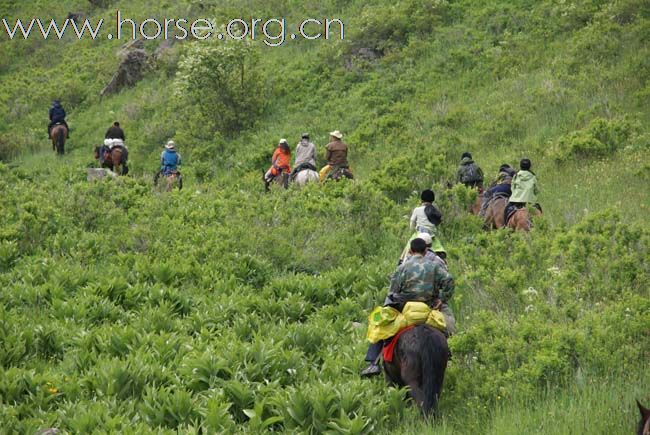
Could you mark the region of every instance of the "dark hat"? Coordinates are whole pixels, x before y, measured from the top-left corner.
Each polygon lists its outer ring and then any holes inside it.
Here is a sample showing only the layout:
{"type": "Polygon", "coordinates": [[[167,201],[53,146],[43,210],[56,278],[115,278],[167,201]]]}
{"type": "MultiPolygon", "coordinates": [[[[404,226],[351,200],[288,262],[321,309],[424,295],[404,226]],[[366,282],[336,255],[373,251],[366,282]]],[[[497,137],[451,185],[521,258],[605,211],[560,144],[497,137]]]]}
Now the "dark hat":
{"type": "Polygon", "coordinates": [[[435,195],[433,191],[429,189],[422,191],[421,196],[421,200],[424,202],[434,202],[435,200],[435,195]]]}
{"type": "Polygon", "coordinates": [[[520,169],[523,170],[530,170],[530,169],[532,165],[531,161],[527,158],[525,158],[520,161],[520,169]]]}
{"type": "Polygon", "coordinates": [[[507,169],[511,169],[511,167],[510,165],[506,163],[507,164],[502,164],[499,168],[499,172],[506,172],[507,169]]]}
{"type": "Polygon", "coordinates": [[[471,153],[467,152],[464,152],[461,157],[461,159],[466,158],[470,158],[471,160],[472,156],[471,153]]]}

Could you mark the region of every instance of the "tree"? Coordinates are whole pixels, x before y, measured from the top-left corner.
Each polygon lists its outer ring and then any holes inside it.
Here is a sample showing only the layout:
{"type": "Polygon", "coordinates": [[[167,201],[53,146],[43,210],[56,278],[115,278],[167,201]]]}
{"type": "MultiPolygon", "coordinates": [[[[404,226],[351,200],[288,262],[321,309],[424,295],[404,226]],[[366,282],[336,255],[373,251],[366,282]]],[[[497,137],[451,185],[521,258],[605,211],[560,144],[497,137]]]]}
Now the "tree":
{"type": "Polygon", "coordinates": [[[175,81],[175,94],[188,119],[192,118],[192,123],[201,129],[206,136],[219,132],[226,136],[236,133],[252,125],[263,111],[265,106],[264,83],[261,75],[257,69],[259,54],[257,50],[249,41],[227,40],[218,40],[214,38],[209,41],[200,41],[190,44],[180,62],[175,81]]]}

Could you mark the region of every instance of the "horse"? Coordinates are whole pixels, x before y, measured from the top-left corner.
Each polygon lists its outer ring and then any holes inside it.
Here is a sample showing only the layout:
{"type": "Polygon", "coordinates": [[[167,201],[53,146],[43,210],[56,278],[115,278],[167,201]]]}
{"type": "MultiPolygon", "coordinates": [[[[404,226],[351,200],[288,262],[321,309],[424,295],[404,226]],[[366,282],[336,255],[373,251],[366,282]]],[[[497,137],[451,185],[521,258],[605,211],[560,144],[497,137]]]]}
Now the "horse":
{"type": "Polygon", "coordinates": [[[62,155],[64,154],[64,147],[68,131],[65,125],[61,124],[57,124],[51,128],[50,137],[52,141],[53,150],[57,152],[57,154],[62,155]]]}
{"type": "Polygon", "coordinates": [[[351,171],[348,167],[334,167],[327,175],[327,179],[330,180],[338,181],[344,178],[349,179],[355,179],[351,171]]]}
{"type": "Polygon", "coordinates": [[[650,435],[650,409],[645,408],[638,400],[636,402],[640,412],[641,416],[638,426],[637,435],[650,435]]]}
{"type": "MultiPolygon", "coordinates": [[[[527,207],[521,207],[514,212],[508,219],[506,225],[507,227],[516,231],[523,231],[528,232],[532,228],[532,224],[531,215],[527,207]]],[[[535,211],[534,215],[537,216],[541,215],[541,211],[535,207],[535,211]]]]}
{"type": "Polygon", "coordinates": [[[471,204],[470,203],[469,209],[470,213],[474,215],[479,215],[484,196],[484,191],[480,191],[475,202],[471,204]]]}
{"type": "Polygon", "coordinates": [[[303,169],[295,175],[292,182],[299,186],[303,186],[310,182],[319,182],[319,175],[316,171],[309,169],[303,169]]]}
{"type": "Polygon", "coordinates": [[[505,227],[505,211],[508,201],[507,197],[501,195],[497,195],[491,199],[486,209],[485,213],[484,228],[487,229],[499,229],[505,227]]]}
{"type": "Polygon", "coordinates": [[[179,190],[182,190],[182,175],[178,170],[173,170],[165,174],[159,171],[156,175],[154,179],[154,185],[158,186],[160,176],[163,176],[165,179],[165,183],[161,187],[162,191],[164,187],[164,191],[169,192],[176,186],[177,186],[179,190]]]}
{"type": "Polygon", "coordinates": [[[105,146],[97,146],[95,149],[95,158],[101,161],[101,168],[107,168],[119,175],[126,175],[128,170],[126,165],[125,154],[125,150],[120,146],[114,146],[112,149],[105,146]]]}
{"type": "Polygon", "coordinates": [[[386,378],[390,384],[409,387],[411,396],[424,415],[428,416],[435,412],[441,392],[444,379],[444,375],[449,357],[449,350],[446,338],[442,332],[423,323],[404,332],[398,339],[391,362],[384,361],[384,370],[386,378]]]}
{"type": "Polygon", "coordinates": [[[268,181],[263,177],[265,184],[265,190],[268,191],[270,190],[270,185],[274,183],[286,189],[288,189],[289,182],[290,178],[290,173],[283,170],[282,172],[274,177],[269,181],[268,181]]]}

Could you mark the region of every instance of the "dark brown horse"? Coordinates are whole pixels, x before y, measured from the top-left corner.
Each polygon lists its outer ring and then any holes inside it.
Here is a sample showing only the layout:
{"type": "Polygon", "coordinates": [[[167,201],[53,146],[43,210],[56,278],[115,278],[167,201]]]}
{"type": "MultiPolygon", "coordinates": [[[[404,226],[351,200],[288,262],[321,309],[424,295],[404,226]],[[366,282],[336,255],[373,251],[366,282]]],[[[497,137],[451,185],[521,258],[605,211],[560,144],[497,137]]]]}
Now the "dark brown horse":
{"type": "Polygon", "coordinates": [[[449,350],[446,338],[442,332],[427,325],[418,325],[405,332],[399,337],[394,351],[393,360],[389,362],[384,361],[384,370],[388,381],[401,387],[407,385],[410,389],[410,395],[422,411],[425,416],[429,416],[437,407],[443,384],[444,376],[449,356],[449,350]]]}
{"type": "Polygon", "coordinates": [[[285,171],[284,171],[272,178],[270,182],[263,178],[265,183],[265,190],[268,191],[270,190],[270,184],[276,184],[283,187],[283,188],[288,189],[290,177],[290,173],[285,171]]]}
{"type": "Polygon", "coordinates": [[[64,155],[64,147],[68,131],[65,125],[61,124],[56,124],[58,125],[53,126],[50,132],[50,137],[52,141],[53,149],[60,155],[64,155]]]}
{"type": "Polygon", "coordinates": [[[638,407],[641,414],[641,418],[638,425],[637,435],[650,435],[650,409],[645,408],[641,403],[637,400],[638,407]]]}
{"type": "Polygon", "coordinates": [[[101,161],[101,168],[107,168],[119,175],[126,175],[126,162],[124,149],[120,146],[115,146],[111,149],[106,146],[95,147],[95,158],[101,161]]]}

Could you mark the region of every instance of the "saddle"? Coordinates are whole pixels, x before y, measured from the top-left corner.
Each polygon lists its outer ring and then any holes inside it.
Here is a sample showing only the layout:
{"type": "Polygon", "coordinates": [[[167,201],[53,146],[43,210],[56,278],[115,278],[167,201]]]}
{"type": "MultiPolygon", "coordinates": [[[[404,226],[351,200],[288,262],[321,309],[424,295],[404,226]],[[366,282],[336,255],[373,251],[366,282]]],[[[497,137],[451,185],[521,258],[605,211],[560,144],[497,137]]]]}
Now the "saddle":
{"type": "Polygon", "coordinates": [[[339,166],[332,168],[327,177],[329,179],[337,181],[343,178],[352,179],[354,178],[352,173],[349,168],[350,167],[342,166],[339,166]]]}
{"type": "Polygon", "coordinates": [[[526,205],[522,205],[513,203],[509,203],[506,207],[504,211],[504,221],[506,225],[507,225],[510,220],[515,213],[526,205]]]}
{"type": "Polygon", "coordinates": [[[301,163],[303,164],[298,165],[293,171],[294,176],[300,172],[308,169],[313,171],[317,171],[317,168],[313,165],[310,163],[301,163]]]}

